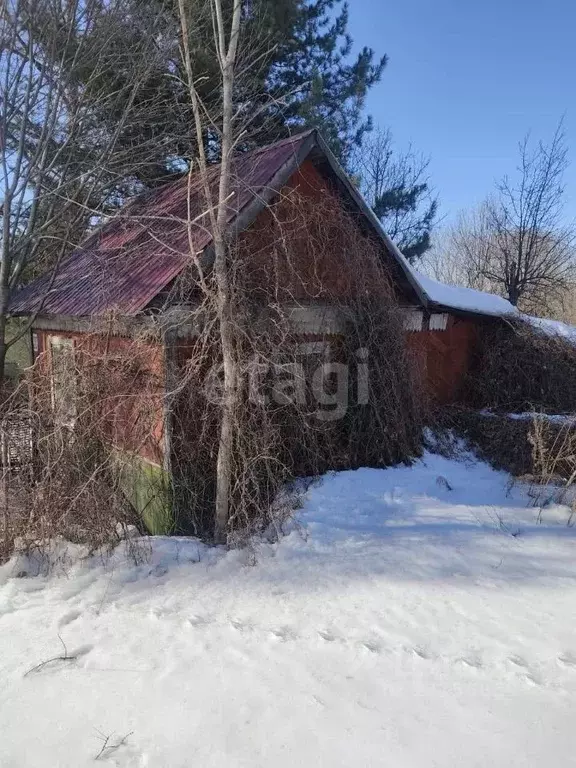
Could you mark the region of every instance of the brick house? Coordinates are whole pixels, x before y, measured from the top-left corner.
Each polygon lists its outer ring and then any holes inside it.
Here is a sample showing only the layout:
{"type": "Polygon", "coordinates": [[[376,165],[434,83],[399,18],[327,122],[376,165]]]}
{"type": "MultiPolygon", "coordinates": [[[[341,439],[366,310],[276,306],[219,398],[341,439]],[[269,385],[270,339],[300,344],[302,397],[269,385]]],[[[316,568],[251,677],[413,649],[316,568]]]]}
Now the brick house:
{"type": "MultiPolygon", "coordinates": [[[[134,472],[126,481],[127,493],[135,507],[147,514],[153,532],[170,528],[164,490],[169,481],[173,440],[170,408],[166,409],[166,394],[170,388],[170,366],[185,360],[193,330],[181,324],[168,333],[156,334],[159,308],[170,302],[179,279],[190,263],[190,245],[206,265],[212,257],[210,232],[202,220],[203,196],[199,180],[184,178],[139,197],[94,233],[52,274],[43,275],[21,291],[10,306],[12,316],[35,316],[32,330],[34,355],[42,356],[52,375],[57,400],[59,375],[71,357],[96,360],[104,352],[121,360],[129,356],[134,364],[134,396],[109,415],[109,436],[117,450],[132,456],[134,472]],[[144,406],[149,414],[146,431],[139,432],[138,425],[144,406]]],[[[272,251],[274,239],[271,235],[274,222],[269,206],[280,196],[296,190],[301,200],[327,208],[341,206],[353,215],[359,234],[376,242],[389,273],[398,303],[404,308],[407,342],[425,393],[440,403],[458,400],[465,376],[473,360],[476,338],[482,324],[494,322],[511,308],[492,296],[441,286],[415,272],[383,231],[381,225],[315,129],[235,158],[232,202],[228,222],[240,252],[250,265],[253,292],[258,293],[273,262],[281,301],[290,302],[293,321],[303,338],[342,334],[341,321],[327,297],[344,294],[355,279],[355,269],[337,237],[326,243],[321,254],[309,252],[305,239],[289,275],[272,251]]]]}

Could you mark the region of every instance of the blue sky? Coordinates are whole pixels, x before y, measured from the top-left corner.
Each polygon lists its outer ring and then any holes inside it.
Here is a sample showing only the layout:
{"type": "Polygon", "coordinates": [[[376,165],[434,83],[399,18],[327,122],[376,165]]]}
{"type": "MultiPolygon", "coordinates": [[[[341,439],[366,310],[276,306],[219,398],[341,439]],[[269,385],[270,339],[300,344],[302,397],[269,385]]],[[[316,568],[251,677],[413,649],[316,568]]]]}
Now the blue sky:
{"type": "Polygon", "coordinates": [[[431,176],[440,198],[441,212],[449,221],[458,211],[482,200],[492,187],[494,179],[514,170],[518,142],[528,130],[534,138],[548,139],[563,115],[571,165],[567,175],[567,216],[576,218],[576,0],[422,0],[391,2],[384,0],[350,0],[350,30],[356,46],[369,45],[378,53],[387,53],[390,59],[381,82],[370,93],[367,106],[376,123],[390,127],[399,146],[412,141],[415,148],[431,156],[431,176]]]}

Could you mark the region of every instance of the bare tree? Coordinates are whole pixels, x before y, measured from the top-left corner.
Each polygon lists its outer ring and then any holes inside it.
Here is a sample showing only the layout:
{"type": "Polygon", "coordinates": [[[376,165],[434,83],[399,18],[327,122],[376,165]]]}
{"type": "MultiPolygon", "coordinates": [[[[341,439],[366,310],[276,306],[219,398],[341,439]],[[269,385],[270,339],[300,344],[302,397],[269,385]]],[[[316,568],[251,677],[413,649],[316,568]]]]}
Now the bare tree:
{"type": "Polygon", "coordinates": [[[218,173],[218,189],[215,195],[210,183],[207,158],[204,149],[205,114],[197,91],[189,45],[188,12],[184,0],[179,0],[179,11],[182,33],[182,50],[189,94],[194,116],[196,137],[199,149],[198,161],[209,217],[210,227],[214,248],[215,305],[218,320],[224,378],[216,477],[215,525],[215,540],[225,542],[228,527],[230,492],[232,472],[233,431],[235,405],[238,394],[237,367],[235,357],[233,307],[229,269],[227,220],[231,179],[231,161],[235,143],[233,101],[242,8],[241,0],[234,0],[228,28],[220,0],[210,0],[213,23],[214,41],[222,88],[221,118],[216,128],[219,134],[221,162],[218,173]]]}
{"type": "Polygon", "coordinates": [[[499,292],[498,287],[492,284],[485,275],[485,267],[492,257],[494,249],[494,241],[489,229],[486,205],[481,205],[477,209],[461,213],[454,224],[437,232],[430,250],[425,254],[422,265],[426,272],[439,281],[450,284],[461,285],[479,290],[499,292]]]}
{"type": "Polygon", "coordinates": [[[576,231],[564,218],[564,174],[568,164],[567,153],[562,126],[558,127],[549,145],[541,142],[532,150],[528,136],[519,144],[519,163],[515,179],[505,176],[496,186],[496,191],[474,212],[462,215],[456,224],[441,238],[433,269],[440,278],[451,272],[455,281],[473,287],[498,293],[526,311],[548,313],[560,304],[576,277],[575,247],[576,231]]]}
{"type": "Polygon", "coordinates": [[[119,137],[143,115],[133,107],[148,73],[161,53],[152,33],[134,50],[120,50],[113,38],[116,14],[123,14],[121,3],[92,0],[70,3],[65,0],[7,0],[0,10],[0,166],[2,170],[0,211],[0,381],[3,377],[6,352],[29,329],[31,322],[7,339],[9,308],[12,293],[26,279],[50,268],[54,279],[61,260],[83,238],[87,229],[109,206],[118,184],[133,174],[135,163],[144,162],[150,147],[143,145],[129,151],[119,148],[119,137]],[[131,77],[111,92],[110,81],[127,56],[140,63],[131,67],[131,77]],[[100,108],[113,105],[121,105],[113,125],[107,126],[96,118],[100,108]]]}
{"type": "Polygon", "coordinates": [[[399,247],[410,261],[420,259],[430,246],[430,233],[436,216],[438,204],[430,185],[428,173],[429,159],[418,153],[410,146],[404,152],[396,150],[390,130],[377,129],[365,138],[362,146],[354,158],[354,167],[360,178],[361,190],[383,225],[386,232],[399,247]]]}
{"type": "Polygon", "coordinates": [[[512,181],[506,176],[497,186],[497,196],[487,204],[488,223],[494,237],[496,258],[494,264],[489,263],[484,271],[488,279],[502,286],[503,292],[514,306],[522,300],[534,306],[543,306],[567,287],[569,281],[574,272],[574,256],[575,230],[563,222],[564,175],[568,162],[562,126],[558,127],[549,146],[540,142],[532,153],[527,136],[519,146],[520,158],[517,181],[512,181]]]}

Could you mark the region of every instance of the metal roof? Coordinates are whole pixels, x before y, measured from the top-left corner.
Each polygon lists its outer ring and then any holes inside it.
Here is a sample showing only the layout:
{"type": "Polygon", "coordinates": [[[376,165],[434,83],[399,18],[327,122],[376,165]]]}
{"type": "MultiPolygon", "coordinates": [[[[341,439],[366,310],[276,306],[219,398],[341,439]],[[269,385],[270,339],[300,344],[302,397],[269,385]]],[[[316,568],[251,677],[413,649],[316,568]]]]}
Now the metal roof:
{"type": "MultiPolygon", "coordinates": [[[[11,303],[11,315],[29,315],[39,311],[43,315],[87,316],[100,315],[116,310],[120,315],[131,316],[139,312],[183,270],[190,260],[190,245],[187,226],[188,219],[200,218],[192,225],[193,247],[198,254],[211,245],[208,214],[200,176],[196,174],[189,180],[188,176],[139,197],[93,234],[60,265],[56,271],[45,274],[18,292],[11,303]]],[[[233,162],[232,194],[229,204],[229,223],[231,227],[252,203],[261,209],[268,199],[300,164],[302,152],[311,144],[312,130],[236,157],[233,162]]],[[[219,165],[210,168],[210,186],[215,190],[218,180],[219,165]]]]}
{"type": "MultiPolygon", "coordinates": [[[[128,317],[138,314],[189,264],[191,259],[188,220],[193,221],[191,228],[192,245],[197,254],[205,252],[212,242],[205,196],[200,174],[196,173],[138,197],[94,233],[55,270],[38,278],[15,295],[10,305],[11,315],[73,316],[78,317],[104,315],[112,311],[128,317]]],[[[246,229],[308,156],[320,159],[355,206],[361,217],[380,240],[395,266],[396,276],[408,290],[413,301],[426,308],[434,304],[424,289],[416,273],[384,231],[379,221],[333,155],[317,130],[313,129],[262,148],[235,156],[233,161],[228,223],[232,233],[246,229]]],[[[219,176],[219,165],[209,168],[209,183],[215,200],[219,176]]]]}

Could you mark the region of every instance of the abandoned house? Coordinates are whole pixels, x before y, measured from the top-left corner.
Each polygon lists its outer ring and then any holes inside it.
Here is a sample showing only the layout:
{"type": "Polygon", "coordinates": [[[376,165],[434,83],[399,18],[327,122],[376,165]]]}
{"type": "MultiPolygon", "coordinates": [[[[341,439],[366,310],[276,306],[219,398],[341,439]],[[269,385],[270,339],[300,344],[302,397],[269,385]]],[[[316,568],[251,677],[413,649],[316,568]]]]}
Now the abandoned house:
{"type": "MultiPolygon", "coordinates": [[[[179,308],[186,304],[182,276],[190,264],[190,251],[209,264],[212,243],[209,228],[202,223],[204,197],[200,181],[189,176],[139,197],[97,230],[52,273],[42,276],[23,289],[11,304],[12,316],[35,316],[32,332],[34,354],[51,371],[53,402],[72,426],[75,418],[74,387],[68,374],[79,355],[98,372],[103,353],[133,372],[132,397],[114,405],[114,413],[106,414],[108,435],[117,451],[130,456],[131,475],[126,481],[127,494],[154,533],[171,529],[171,512],[163,490],[171,470],[178,440],[171,410],[166,405],[166,394],[171,388],[171,365],[183,366],[189,356],[194,329],[177,320],[179,308]],[[161,308],[164,325],[158,335],[158,319],[161,308]]],[[[373,242],[387,270],[395,298],[402,311],[407,345],[423,396],[443,405],[461,399],[466,375],[472,365],[481,328],[516,310],[507,302],[489,294],[442,285],[418,274],[405,260],[317,132],[313,130],[235,157],[229,225],[250,290],[268,304],[272,301],[289,306],[291,321],[302,339],[312,341],[327,335],[337,337],[344,332],[337,304],[330,297],[344,298],[366,266],[350,262],[349,245],[328,228],[323,230],[323,243],[295,221],[295,212],[327,219],[340,208],[356,223],[357,235],[373,242]],[[292,201],[291,221],[297,245],[289,269],[278,246],[277,219],[272,207],[281,197],[292,201]],[[269,284],[272,271],[276,287],[273,297],[261,287],[269,284]]],[[[378,294],[377,280],[364,273],[364,283],[378,294]]]]}

